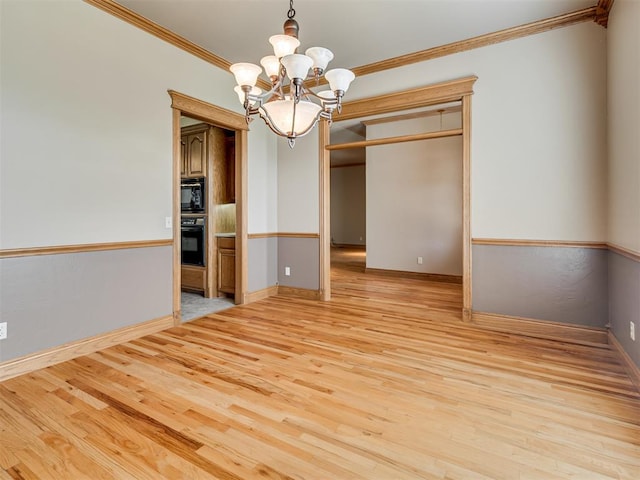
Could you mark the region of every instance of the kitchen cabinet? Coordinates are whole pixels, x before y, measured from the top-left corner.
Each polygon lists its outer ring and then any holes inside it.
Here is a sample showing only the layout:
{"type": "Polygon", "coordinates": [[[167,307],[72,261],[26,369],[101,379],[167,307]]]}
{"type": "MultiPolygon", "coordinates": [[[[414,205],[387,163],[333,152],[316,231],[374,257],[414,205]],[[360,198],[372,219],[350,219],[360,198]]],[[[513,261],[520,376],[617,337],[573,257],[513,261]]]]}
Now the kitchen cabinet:
{"type": "Polygon", "coordinates": [[[199,292],[205,292],[206,288],[206,275],[207,271],[205,267],[182,265],[181,268],[181,286],[183,290],[199,292]]]}
{"type": "Polygon", "coordinates": [[[214,200],[216,204],[226,204],[235,203],[235,132],[214,128],[211,137],[213,161],[213,188],[214,200]]]}
{"type": "Polygon", "coordinates": [[[218,294],[235,294],[235,237],[217,237],[218,249],[217,262],[218,264],[218,294]]]}
{"type": "Polygon", "coordinates": [[[181,177],[187,178],[194,177],[205,177],[207,173],[207,162],[208,158],[207,141],[207,134],[210,127],[205,124],[200,124],[188,127],[181,128],[181,177]]]}

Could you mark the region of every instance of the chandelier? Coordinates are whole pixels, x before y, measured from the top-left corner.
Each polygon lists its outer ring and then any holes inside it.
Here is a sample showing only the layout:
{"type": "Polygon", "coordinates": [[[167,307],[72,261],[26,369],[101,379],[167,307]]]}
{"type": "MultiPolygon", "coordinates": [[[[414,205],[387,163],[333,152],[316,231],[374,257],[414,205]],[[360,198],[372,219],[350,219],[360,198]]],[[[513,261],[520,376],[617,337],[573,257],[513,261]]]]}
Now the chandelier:
{"type": "Polygon", "coordinates": [[[252,63],[238,63],[231,65],[230,70],[234,75],[238,85],[234,89],[244,107],[247,124],[251,121],[253,115],[259,115],[274,133],[288,139],[289,146],[293,148],[296,139],[309,133],[321,118],[331,123],[333,110],[341,111],[341,100],[355,76],[350,70],[339,68],[325,72],[327,65],[333,58],[333,52],[320,46],[307,49],[304,55],[295,53],[300,44],[298,37],[299,26],[294,17],[293,0],[290,0],[290,6],[284,26],[284,34],[271,36],[269,41],[273,47],[274,55],[264,56],[260,62],[271,82],[271,90],[264,92],[256,86],[258,77],[262,72],[262,68],[252,63]],[[317,87],[323,74],[331,89],[316,93],[305,86],[306,79],[314,79],[317,87]]]}

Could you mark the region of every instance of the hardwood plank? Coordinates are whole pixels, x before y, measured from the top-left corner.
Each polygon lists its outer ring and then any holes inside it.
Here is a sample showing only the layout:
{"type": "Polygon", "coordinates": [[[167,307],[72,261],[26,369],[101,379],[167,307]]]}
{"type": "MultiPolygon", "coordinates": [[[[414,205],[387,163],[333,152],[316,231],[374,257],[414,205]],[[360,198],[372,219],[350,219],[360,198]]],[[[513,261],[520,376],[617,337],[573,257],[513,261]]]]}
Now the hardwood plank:
{"type": "Polygon", "coordinates": [[[492,331],[461,321],[462,288],[459,284],[365,272],[363,250],[343,248],[333,250],[332,280],[333,298],[328,302],[278,295],[159,332],[0,383],[0,478],[309,479],[514,479],[638,479],[640,472],[640,396],[614,348],[607,344],[579,343],[492,331]]]}

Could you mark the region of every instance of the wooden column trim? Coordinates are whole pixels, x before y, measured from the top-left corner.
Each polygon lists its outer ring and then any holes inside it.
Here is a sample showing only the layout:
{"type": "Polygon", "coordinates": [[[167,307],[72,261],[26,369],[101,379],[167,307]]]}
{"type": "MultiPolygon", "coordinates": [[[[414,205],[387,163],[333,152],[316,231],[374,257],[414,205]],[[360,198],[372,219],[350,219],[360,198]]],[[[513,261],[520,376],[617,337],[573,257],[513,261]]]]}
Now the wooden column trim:
{"type": "Polygon", "coordinates": [[[173,313],[173,321],[174,325],[179,325],[181,321],[181,208],[180,191],[181,171],[181,128],[180,124],[181,112],[178,108],[172,108],[172,138],[173,151],[172,174],[172,187],[173,242],[172,268],[173,278],[172,291],[173,313]]]}
{"type": "Polygon", "coordinates": [[[319,246],[320,250],[319,254],[320,288],[320,299],[324,301],[329,301],[331,297],[330,258],[330,151],[326,148],[330,140],[330,129],[326,122],[321,122],[319,126],[319,197],[320,212],[319,219],[319,246]]]}
{"type": "Polygon", "coordinates": [[[248,150],[248,131],[245,129],[236,131],[236,179],[235,177],[236,204],[236,295],[235,299],[237,304],[244,304],[248,302],[247,296],[248,292],[248,240],[247,236],[248,224],[248,150]],[[237,208],[240,204],[241,208],[237,208]]]}
{"type": "Polygon", "coordinates": [[[463,139],[462,178],[462,238],[463,276],[463,304],[462,315],[463,321],[467,322],[471,321],[472,301],[472,259],[471,236],[471,98],[469,94],[463,96],[462,101],[462,133],[463,139]]]}

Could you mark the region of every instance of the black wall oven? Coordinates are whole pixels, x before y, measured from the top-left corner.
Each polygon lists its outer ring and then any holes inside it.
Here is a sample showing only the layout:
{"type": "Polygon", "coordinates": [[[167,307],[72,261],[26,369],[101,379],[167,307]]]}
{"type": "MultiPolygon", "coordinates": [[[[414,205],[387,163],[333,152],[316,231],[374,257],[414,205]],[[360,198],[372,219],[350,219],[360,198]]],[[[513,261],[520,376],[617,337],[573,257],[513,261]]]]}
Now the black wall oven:
{"type": "Polygon", "coordinates": [[[206,197],[205,192],[205,180],[204,176],[199,178],[183,178],[181,181],[181,209],[182,213],[205,213],[205,201],[206,197]]]}
{"type": "Polygon", "coordinates": [[[181,254],[182,264],[188,265],[205,266],[206,251],[205,234],[205,217],[183,217],[181,220],[181,254]]]}

